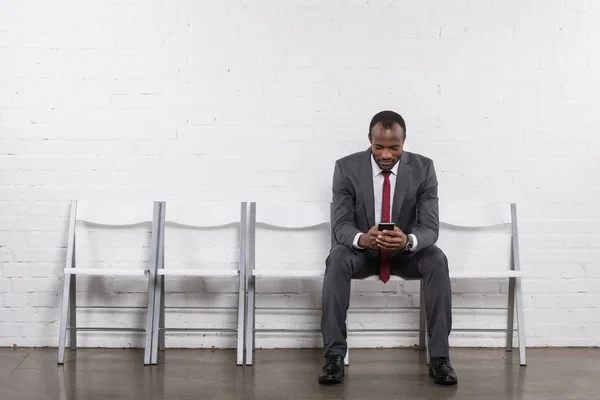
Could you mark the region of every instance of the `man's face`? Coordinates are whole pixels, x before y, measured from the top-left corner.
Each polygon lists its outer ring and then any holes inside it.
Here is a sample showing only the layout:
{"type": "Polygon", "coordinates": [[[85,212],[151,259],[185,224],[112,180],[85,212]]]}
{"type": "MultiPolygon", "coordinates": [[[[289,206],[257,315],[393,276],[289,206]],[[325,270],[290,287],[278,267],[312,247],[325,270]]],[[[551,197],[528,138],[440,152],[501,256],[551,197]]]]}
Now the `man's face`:
{"type": "Polygon", "coordinates": [[[384,128],[382,123],[378,122],[371,130],[371,133],[369,137],[372,153],[377,164],[382,170],[390,170],[399,160],[403,152],[403,147],[405,136],[402,128],[396,123],[389,129],[384,128]]]}

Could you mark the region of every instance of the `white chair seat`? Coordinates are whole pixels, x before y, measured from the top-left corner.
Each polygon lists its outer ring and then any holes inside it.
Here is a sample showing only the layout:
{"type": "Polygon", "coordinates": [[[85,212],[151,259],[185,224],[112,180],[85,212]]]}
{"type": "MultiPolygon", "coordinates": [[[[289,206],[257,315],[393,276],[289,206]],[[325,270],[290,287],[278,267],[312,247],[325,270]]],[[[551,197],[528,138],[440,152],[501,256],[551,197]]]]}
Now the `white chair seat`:
{"type": "Polygon", "coordinates": [[[200,269],[169,269],[159,269],[157,273],[163,276],[188,276],[211,277],[235,277],[239,275],[239,270],[234,270],[200,269]]]}
{"type": "Polygon", "coordinates": [[[143,276],[149,274],[149,269],[128,269],[106,268],[64,268],[64,275],[77,275],[100,276],[143,276]]]}
{"type": "Polygon", "coordinates": [[[523,271],[511,270],[507,270],[505,271],[450,271],[450,278],[458,278],[481,279],[508,278],[515,277],[521,277],[525,276],[523,271]]]}
{"type": "Polygon", "coordinates": [[[254,270],[252,272],[253,276],[257,277],[280,278],[324,278],[324,271],[320,270],[254,270]]]}

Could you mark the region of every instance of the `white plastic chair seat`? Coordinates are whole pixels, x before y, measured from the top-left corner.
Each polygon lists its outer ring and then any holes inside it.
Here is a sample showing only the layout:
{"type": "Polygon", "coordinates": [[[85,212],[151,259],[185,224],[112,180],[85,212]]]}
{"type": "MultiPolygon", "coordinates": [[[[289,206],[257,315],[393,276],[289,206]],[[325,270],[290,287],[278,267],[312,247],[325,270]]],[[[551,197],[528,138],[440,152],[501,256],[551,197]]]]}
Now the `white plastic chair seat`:
{"type": "Polygon", "coordinates": [[[324,278],[324,271],[320,270],[253,270],[252,275],[256,277],[281,278],[324,278]]]}
{"type": "Polygon", "coordinates": [[[158,269],[157,274],[163,276],[187,276],[210,277],[236,277],[240,274],[238,270],[228,270],[206,269],[173,269],[170,268],[166,269],[158,269]]]}
{"type": "Polygon", "coordinates": [[[504,271],[450,271],[450,278],[458,278],[481,279],[508,278],[517,277],[522,277],[526,275],[522,272],[524,271],[510,270],[504,271]]]}
{"type": "Polygon", "coordinates": [[[149,269],[128,269],[106,268],[64,268],[64,275],[77,275],[100,276],[140,276],[149,275],[149,269]]]}

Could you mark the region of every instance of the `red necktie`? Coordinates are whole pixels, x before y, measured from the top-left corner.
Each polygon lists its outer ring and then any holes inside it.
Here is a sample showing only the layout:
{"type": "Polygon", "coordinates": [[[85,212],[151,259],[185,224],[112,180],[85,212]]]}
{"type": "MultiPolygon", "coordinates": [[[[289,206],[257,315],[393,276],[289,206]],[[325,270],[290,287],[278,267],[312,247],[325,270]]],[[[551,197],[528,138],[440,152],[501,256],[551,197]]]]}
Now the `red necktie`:
{"type": "MultiPolygon", "coordinates": [[[[391,186],[389,176],[391,172],[389,171],[382,171],[384,178],[382,197],[382,208],[381,223],[390,223],[390,202],[391,186]]],[[[381,280],[385,283],[390,279],[390,255],[389,250],[385,249],[381,249],[381,253],[380,276],[381,280]]]]}

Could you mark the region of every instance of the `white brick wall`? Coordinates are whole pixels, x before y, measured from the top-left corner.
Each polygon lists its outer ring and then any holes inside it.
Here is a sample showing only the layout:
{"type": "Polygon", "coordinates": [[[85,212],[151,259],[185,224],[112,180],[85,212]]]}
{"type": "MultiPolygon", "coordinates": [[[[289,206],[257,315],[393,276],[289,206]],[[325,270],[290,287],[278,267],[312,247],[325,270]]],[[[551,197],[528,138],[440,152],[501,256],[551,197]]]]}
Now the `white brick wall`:
{"type": "MultiPolygon", "coordinates": [[[[485,0],[244,2],[237,0],[213,2],[110,0],[77,1],[0,0],[0,293],[0,345],[56,345],[69,202],[70,198],[328,201],[334,159],[367,147],[366,132],[370,116],[384,108],[401,112],[408,122],[408,149],[435,159],[442,202],[519,202],[523,268],[535,277],[523,282],[529,346],[600,344],[600,187],[600,118],[595,99],[600,87],[597,71],[600,67],[600,7],[596,1],[485,0]]],[[[266,246],[260,255],[265,262],[322,268],[327,245],[305,236],[294,240],[285,233],[268,232],[266,246]]],[[[235,285],[225,281],[172,281],[168,285],[167,304],[193,306],[202,302],[217,307],[235,306],[235,285]]],[[[80,304],[143,305],[145,284],[129,280],[78,279],[80,304]]],[[[418,283],[411,281],[386,285],[358,281],[353,288],[352,307],[388,307],[418,304],[418,283]]],[[[320,306],[320,282],[262,283],[257,301],[260,306],[297,308],[320,306]]],[[[456,306],[502,306],[508,286],[501,282],[454,283],[456,306]]],[[[257,313],[258,326],[318,327],[319,312],[270,311],[257,313]]],[[[170,326],[236,325],[234,312],[170,312],[166,318],[170,326]]],[[[149,237],[140,231],[139,239],[126,233],[101,243],[117,246],[95,258],[94,263],[126,262],[149,237]]],[[[352,312],[351,326],[415,326],[416,313],[352,312]]],[[[87,311],[80,312],[80,323],[143,326],[144,318],[140,311],[87,311]]],[[[222,244],[236,235],[224,230],[222,242],[212,242],[200,261],[231,267],[238,261],[234,244],[222,244]]],[[[93,346],[141,346],[140,335],[83,333],[79,344],[93,346]]],[[[233,335],[170,335],[169,346],[234,346],[233,335]]],[[[456,311],[455,327],[503,325],[502,312],[456,311]]],[[[257,346],[319,346],[320,338],[314,335],[260,335],[257,346]]],[[[352,335],[352,346],[410,345],[416,342],[414,335],[352,335]]],[[[456,346],[503,346],[502,335],[454,334],[451,341],[456,346]]],[[[177,246],[216,237],[210,232],[177,246]]]]}

